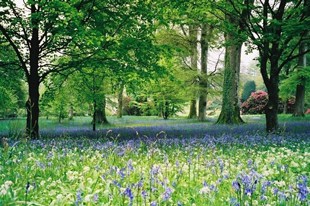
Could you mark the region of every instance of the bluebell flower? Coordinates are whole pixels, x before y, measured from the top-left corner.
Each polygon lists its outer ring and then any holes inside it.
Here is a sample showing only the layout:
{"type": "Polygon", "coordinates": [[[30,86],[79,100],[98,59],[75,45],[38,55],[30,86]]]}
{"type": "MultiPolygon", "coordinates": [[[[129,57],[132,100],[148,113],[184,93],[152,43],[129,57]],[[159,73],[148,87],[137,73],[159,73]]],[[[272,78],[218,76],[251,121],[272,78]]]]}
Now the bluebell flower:
{"type": "Polygon", "coordinates": [[[147,193],[144,189],[141,193],[141,196],[144,198],[142,199],[146,199],[147,195],[147,193]]]}
{"type": "Polygon", "coordinates": [[[132,191],[129,187],[127,187],[124,192],[123,194],[129,198],[131,202],[132,202],[132,201],[134,197],[132,191]]]}
{"type": "Polygon", "coordinates": [[[279,190],[278,188],[273,188],[273,194],[276,195],[278,194],[279,190]]]}
{"type": "Polygon", "coordinates": [[[163,202],[164,201],[168,201],[166,200],[170,199],[171,196],[173,191],[172,190],[171,188],[167,187],[166,187],[165,191],[162,195],[163,202]]]}
{"type": "Polygon", "coordinates": [[[241,187],[240,183],[237,181],[233,181],[232,185],[233,187],[236,191],[240,191],[241,187]]]}
{"type": "Polygon", "coordinates": [[[307,200],[307,197],[309,193],[309,191],[307,187],[307,184],[304,184],[307,182],[300,182],[297,184],[298,192],[298,196],[300,201],[302,201],[302,202],[307,200]]]}
{"type": "Polygon", "coordinates": [[[81,204],[82,202],[82,194],[81,190],[78,190],[76,194],[76,198],[75,205],[78,206],[80,202],[81,204]]]}
{"type": "Polygon", "coordinates": [[[157,202],[156,201],[152,201],[150,205],[151,206],[157,206],[157,202]]]}

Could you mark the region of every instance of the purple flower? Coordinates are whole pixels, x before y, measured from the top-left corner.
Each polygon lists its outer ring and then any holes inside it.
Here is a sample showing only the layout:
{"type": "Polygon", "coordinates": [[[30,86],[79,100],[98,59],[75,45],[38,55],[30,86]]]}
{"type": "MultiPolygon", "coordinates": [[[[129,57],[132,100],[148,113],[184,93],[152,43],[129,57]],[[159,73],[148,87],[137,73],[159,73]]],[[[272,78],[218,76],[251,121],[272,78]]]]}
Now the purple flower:
{"type": "Polygon", "coordinates": [[[77,205],[78,206],[80,202],[81,204],[82,200],[82,194],[81,190],[78,190],[76,194],[76,198],[75,205],[77,205]]]}
{"type": "Polygon", "coordinates": [[[279,191],[278,188],[273,188],[273,194],[276,195],[277,195],[279,191]]]}
{"type": "Polygon", "coordinates": [[[130,188],[128,187],[127,187],[124,192],[123,194],[131,199],[133,199],[133,194],[130,188]]]}
{"type": "Polygon", "coordinates": [[[241,187],[240,183],[237,181],[233,181],[232,185],[233,187],[236,191],[240,191],[241,187]]]}
{"type": "Polygon", "coordinates": [[[247,196],[251,196],[253,193],[253,189],[248,187],[246,189],[245,187],[245,192],[244,192],[247,196]]]}
{"type": "Polygon", "coordinates": [[[261,191],[264,195],[267,189],[267,187],[271,185],[271,182],[269,181],[265,181],[262,186],[261,191]]]}
{"type": "Polygon", "coordinates": [[[144,189],[141,193],[141,195],[145,200],[147,196],[147,193],[144,189]]]}
{"type": "Polygon", "coordinates": [[[307,182],[300,182],[297,184],[298,192],[298,196],[300,200],[300,201],[304,202],[303,201],[307,200],[307,197],[309,193],[309,191],[307,187],[307,184],[304,184],[307,182]]]}
{"type": "Polygon", "coordinates": [[[168,201],[166,200],[170,199],[172,192],[171,188],[167,187],[166,187],[165,191],[162,195],[163,202],[164,201],[168,201]]]}
{"type": "Polygon", "coordinates": [[[156,201],[152,201],[150,205],[151,206],[157,206],[157,202],[156,201]]]}

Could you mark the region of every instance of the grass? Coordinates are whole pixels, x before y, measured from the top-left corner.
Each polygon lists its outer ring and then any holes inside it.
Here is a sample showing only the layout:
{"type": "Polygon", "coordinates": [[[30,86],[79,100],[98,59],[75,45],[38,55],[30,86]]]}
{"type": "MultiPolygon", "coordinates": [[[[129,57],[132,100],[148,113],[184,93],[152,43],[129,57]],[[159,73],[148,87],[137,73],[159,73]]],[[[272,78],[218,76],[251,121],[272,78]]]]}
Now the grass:
{"type": "MultiPolygon", "coordinates": [[[[214,125],[212,121],[201,123],[191,120],[184,119],[162,120],[155,117],[124,117],[124,120],[110,118],[112,130],[106,128],[102,134],[104,138],[91,138],[91,132],[79,133],[72,133],[68,136],[27,141],[9,141],[9,147],[0,148],[0,205],[121,205],[160,205],[164,206],[173,205],[221,206],[232,205],[236,206],[273,205],[282,206],[309,205],[310,143],[309,121],[286,121],[285,117],[281,118],[282,125],[286,125],[286,130],[279,134],[267,135],[263,133],[264,125],[261,116],[251,116],[253,123],[236,126],[214,125]],[[119,133],[125,138],[115,138],[119,133]]],[[[56,133],[56,126],[63,126],[72,130],[90,125],[87,118],[78,118],[71,122],[65,122],[60,125],[54,120],[45,121],[41,127],[52,132],[56,133]]]]}

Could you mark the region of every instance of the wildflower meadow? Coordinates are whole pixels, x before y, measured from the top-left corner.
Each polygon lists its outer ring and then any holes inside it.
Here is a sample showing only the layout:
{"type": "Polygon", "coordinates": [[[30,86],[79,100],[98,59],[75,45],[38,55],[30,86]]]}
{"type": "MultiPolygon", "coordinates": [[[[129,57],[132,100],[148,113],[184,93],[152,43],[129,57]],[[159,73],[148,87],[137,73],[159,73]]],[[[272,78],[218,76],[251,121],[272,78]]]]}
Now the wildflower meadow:
{"type": "MultiPolygon", "coordinates": [[[[262,125],[247,125],[232,127],[212,126],[211,135],[204,131],[198,136],[194,134],[201,129],[198,124],[186,127],[194,133],[184,136],[180,135],[186,126],[170,126],[170,133],[162,131],[158,132],[155,127],[149,127],[147,131],[154,130],[153,136],[142,135],[142,128],[137,128],[136,133],[132,138],[124,139],[113,136],[113,130],[102,130],[102,137],[71,137],[67,136],[46,138],[35,140],[9,141],[9,147],[1,149],[0,182],[0,205],[153,205],[229,205],[233,206],[242,205],[309,205],[310,140],[308,130],[293,130],[302,123],[291,123],[288,127],[286,132],[275,134],[268,134],[258,131],[262,125]]],[[[302,128],[310,126],[306,121],[302,128]]],[[[165,127],[169,132],[169,126],[165,127]]]]}

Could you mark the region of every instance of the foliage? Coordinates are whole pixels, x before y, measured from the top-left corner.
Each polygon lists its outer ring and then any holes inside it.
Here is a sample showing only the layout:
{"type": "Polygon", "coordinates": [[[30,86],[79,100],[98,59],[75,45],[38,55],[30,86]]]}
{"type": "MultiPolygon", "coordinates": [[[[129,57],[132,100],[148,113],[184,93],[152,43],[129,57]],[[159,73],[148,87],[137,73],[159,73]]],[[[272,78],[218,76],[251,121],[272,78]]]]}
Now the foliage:
{"type": "Polygon", "coordinates": [[[17,98],[15,94],[11,91],[1,86],[0,87],[0,115],[2,118],[5,117],[16,117],[17,115],[17,106],[18,108],[17,102],[17,98]]]}
{"type": "Polygon", "coordinates": [[[309,92],[310,88],[310,84],[308,83],[310,80],[310,67],[305,67],[303,68],[299,68],[289,74],[288,77],[283,80],[280,85],[280,96],[283,98],[287,98],[291,96],[293,94],[295,94],[296,86],[301,83],[301,81],[305,82],[306,90],[306,99],[308,99],[310,94],[309,92]]]}
{"type": "Polygon", "coordinates": [[[260,91],[252,92],[250,96],[246,101],[242,103],[241,108],[242,113],[245,114],[263,114],[265,111],[265,106],[267,105],[268,99],[268,95],[266,92],[262,91],[258,90],[260,91]]]}
{"type": "Polygon", "coordinates": [[[251,80],[252,81],[248,81],[244,84],[243,91],[241,97],[241,101],[243,102],[247,100],[250,96],[253,93],[251,92],[255,92],[256,90],[256,86],[255,81],[251,80]]]}

